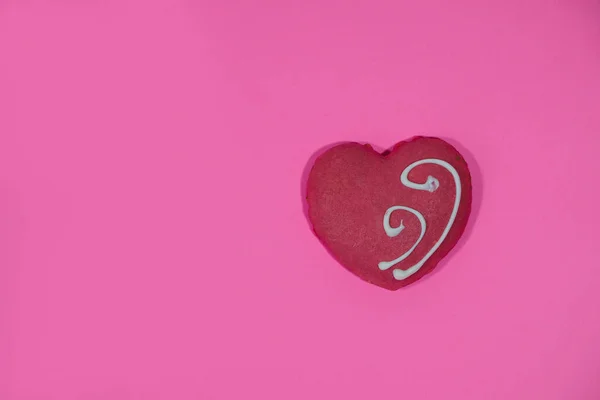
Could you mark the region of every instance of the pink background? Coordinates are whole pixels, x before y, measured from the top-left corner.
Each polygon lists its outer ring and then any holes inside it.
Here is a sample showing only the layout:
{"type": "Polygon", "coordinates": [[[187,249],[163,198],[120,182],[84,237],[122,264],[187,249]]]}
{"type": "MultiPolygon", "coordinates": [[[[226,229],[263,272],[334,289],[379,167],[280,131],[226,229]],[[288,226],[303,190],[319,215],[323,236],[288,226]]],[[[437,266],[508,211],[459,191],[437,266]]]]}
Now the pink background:
{"type": "Polygon", "coordinates": [[[598,255],[600,143],[600,2],[592,1],[310,0],[142,1],[0,0],[0,398],[5,400],[192,399],[463,399],[600,399],[600,259],[598,255]],[[301,184],[308,160],[320,147],[343,140],[369,141],[381,149],[420,132],[440,136],[458,145],[471,164],[475,186],[475,207],[466,237],[434,275],[406,290],[390,292],[363,283],[335,263],[311,233],[302,210],[301,184]]]}

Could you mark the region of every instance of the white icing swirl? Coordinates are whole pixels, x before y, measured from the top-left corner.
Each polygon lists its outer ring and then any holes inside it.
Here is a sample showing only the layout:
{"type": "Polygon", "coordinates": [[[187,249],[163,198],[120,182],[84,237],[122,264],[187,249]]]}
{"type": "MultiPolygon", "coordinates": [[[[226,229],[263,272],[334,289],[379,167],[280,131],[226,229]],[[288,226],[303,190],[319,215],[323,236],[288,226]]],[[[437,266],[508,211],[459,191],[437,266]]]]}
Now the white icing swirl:
{"type": "MultiPolygon", "coordinates": [[[[408,179],[408,175],[412,169],[420,165],[427,164],[433,164],[441,166],[450,172],[453,176],[456,189],[455,199],[453,209],[447,225],[439,239],[424,257],[418,262],[406,270],[398,269],[393,269],[393,275],[396,280],[403,280],[416,273],[440,246],[447,236],[455,220],[461,200],[461,182],[458,173],[454,167],[445,161],[437,159],[424,159],[415,162],[406,167],[402,173],[400,179],[403,185],[412,189],[433,192],[439,188],[440,184],[438,180],[432,176],[428,176],[427,181],[422,184],[413,182],[408,179]]],[[[404,210],[412,213],[418,218],[421,225],[421,232],[419,238],[411,248],[399,257],[391,261],[383,261],[378,264],[379,270],[386,270],[407,258],[415,249],[421,241],[426,231],[426,221],[421,213],[411,208],[403,206],[392,206],[385,212],[383,223],[386,234],[390,237],[398,236],[405,228],[402,220],[399,227],[393,229],[390,225],[390,218],[392,213],[397,210],[404,210]]]]}

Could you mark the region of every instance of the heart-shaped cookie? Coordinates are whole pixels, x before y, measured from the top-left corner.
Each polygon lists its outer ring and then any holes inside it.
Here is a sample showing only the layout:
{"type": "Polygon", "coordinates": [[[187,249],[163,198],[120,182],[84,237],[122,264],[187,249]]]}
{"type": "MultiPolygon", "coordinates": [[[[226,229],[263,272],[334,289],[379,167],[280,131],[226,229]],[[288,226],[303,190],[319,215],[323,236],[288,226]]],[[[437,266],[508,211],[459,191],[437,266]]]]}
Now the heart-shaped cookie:
{"type": "Polygon", "coordinates": [[[439,138],[427,137],[416,137],[395,145],[392,149],[380,154],[369,145],[346,143],[331,148],[317,158],[310,172],[307,183],[308,216],[316,235],[333,256],[347,269],[365,281],[390,290],[396,290],[414,282],[433,270],[438,263],[455,246],[465,229],[471,209],[472,191],[470,174],[466,161],[454,147],[439,138]]]}

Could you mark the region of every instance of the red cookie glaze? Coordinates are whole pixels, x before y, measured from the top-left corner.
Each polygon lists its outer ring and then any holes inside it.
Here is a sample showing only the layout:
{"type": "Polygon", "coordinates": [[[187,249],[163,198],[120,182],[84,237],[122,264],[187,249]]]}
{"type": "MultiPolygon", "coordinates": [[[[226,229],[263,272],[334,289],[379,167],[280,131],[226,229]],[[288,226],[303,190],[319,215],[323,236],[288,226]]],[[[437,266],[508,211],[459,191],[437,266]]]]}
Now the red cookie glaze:
{"type": "Polygon", "coordinates": [[[389,290],[396,290],[415,282],[433,270],[438,263],[455,246],[465,229],[471,209],[472,196],[471,177],[466,161],[454,147],[441,139],[429,137],[416,137],[397,144],[390,150],[380,154],[369,145],[350,143],[338,145],[328,150],[317,158],[308,178],[307,187],[308,216],[316,235],[333,256],[345,267],[363,280],[389,290]],[[455,221],[443,242],[417,272],[403,280],[396,280],[393,275],[393,269],[406,270],[420,261],[439,240],[450,219],[456,198],[456,189],[454,179],[450,171],[439,165],[427,164],[416,166],[408,175],[409,180],[416,183],[425,183],[430,175],[439,181],[439,188],[433,192],[408,188],[401,183],[400,177],[405,168],[416,161],[431,158],[444,160],[455,168],[461,181],[461,198],[455,221]],[[405,228],[399,235],[391,238],[386,234],[383,224],[384,214],[391,206],[405,206],[415,209],[424,216],[427,228],[422,240],[412,253],[405,259],[389,269],[383,271],[378,268],[379,262],[393,260],[408,251],[420,237],[421,225],[417,217],[410,212],[399,210],[393,212],[389,221],[392,227],[398,227],[402,220],[405,228]]]}

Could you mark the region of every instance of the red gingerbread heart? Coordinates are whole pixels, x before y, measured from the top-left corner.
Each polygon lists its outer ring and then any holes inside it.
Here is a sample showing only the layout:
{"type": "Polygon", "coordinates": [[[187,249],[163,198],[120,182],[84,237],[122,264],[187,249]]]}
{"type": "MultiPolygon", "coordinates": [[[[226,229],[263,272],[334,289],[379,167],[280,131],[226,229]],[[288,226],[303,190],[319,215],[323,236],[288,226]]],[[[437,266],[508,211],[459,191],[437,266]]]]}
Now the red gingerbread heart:
{"type": "Polygon", "coordinates": [[[369,145],[350,143],[338,145],[328,150],[317,158],[310,172],[307,183],[308,216],[317,237],[340,263],[361,279],[386,289],[395,290],[415,282],[433,270],[438,263],[454,247],[464,231],[470,214],[472,197],[471,177],[466,161],[454,147],[441,139],[429,137],[417,137],[397,144],[390,150],[380,154],[369,145]]]}

